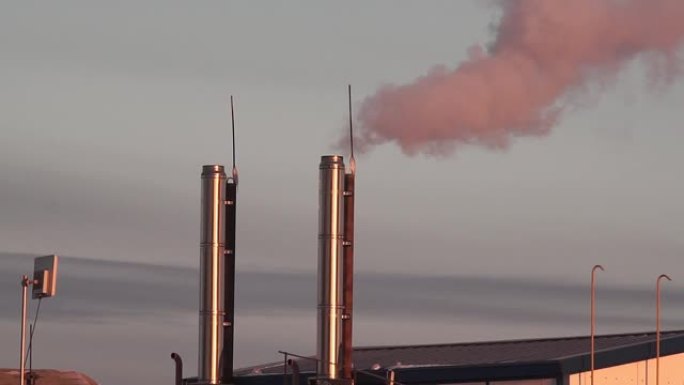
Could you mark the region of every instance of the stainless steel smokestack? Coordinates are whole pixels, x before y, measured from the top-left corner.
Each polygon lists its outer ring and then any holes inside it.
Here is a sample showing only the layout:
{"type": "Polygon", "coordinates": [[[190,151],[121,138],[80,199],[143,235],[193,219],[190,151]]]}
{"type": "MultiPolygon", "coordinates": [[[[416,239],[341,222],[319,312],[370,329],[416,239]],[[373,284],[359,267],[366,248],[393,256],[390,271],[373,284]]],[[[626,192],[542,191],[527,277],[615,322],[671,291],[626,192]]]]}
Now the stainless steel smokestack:
{"type": "Polygon", "coordinates": [[[220,362],[223,351],[224,307],[224,268],[225,214],[224,203],[226,195],[226,176],[223,165],[207,165],[202,168],[201,185],[201,226],[200,261],[199,353],[198,366],[198,383],[220,384],[221,376],[220,369],[220,362]]]}
{"type": "Polygon", "coordinates": [[[317,334],[317,352],[318,364],[317,373],[319,379],[338,379],[340,375],[340,364],[342,307],[341,284],[343,233],[343,207],[344,167],[343,157],[334,155],[322,156],[320,166],[319,224],[318,279],[318,311],[317,334]]]}

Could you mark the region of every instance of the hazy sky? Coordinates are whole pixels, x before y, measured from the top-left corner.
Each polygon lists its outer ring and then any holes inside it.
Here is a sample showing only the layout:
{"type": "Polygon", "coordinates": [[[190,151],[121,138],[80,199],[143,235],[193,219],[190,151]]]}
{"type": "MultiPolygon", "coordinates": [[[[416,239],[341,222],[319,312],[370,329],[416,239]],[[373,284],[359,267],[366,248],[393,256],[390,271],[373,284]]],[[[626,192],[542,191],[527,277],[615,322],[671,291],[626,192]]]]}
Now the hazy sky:
{"type": "MultiPolygon", "coordinates": [[[[488,44],[499,12],[493,1],[276,2],[4,2],[0,8],[0,252],[37,254],[52,253],[102,260],[132,261],[197,268],[199,235],[199,176],[202,164],[230,162],[228,97],[236,95],[239,179],[237,271],[313,275],[316,261],[317,179],[319,156],[330,152],[346,121],[346,84],[353,84],[355,106],[385,83],[407,83],[437,65],[453,67],[465,59],[472,43],[488,44]]],[[[577,285],[586,284],[592,264],[604,263],[603,284],[653,288],[657,275],[665,271],[673,277],[672,289],[684,289],[684,216],[682,168],[684,82],[651,88],[647,67],[635,59],[608,84],[586,89],[547,137],[517,139],[506,152],[463,146],[447,158],[407,157],[392,145],[380,147],[357,160],[357,220],[356,269],[362,274],[397,274],[401,276],[487,277],[492,286],[508,280],[560,280],[577,285]]],[[[407,329],[383,331],[384,343],[407,342],[407,329]]],[[[510,337],[528,336],[546,326],[525,327],[509,327],[510,337]]],[[[189,336],[195,341],[195,313],[190,309],[189,336]]],[[[382,328],[368,322],[365,336],[382,328]]],[[[453,339],[468,339],[468,333],[459,333],[453,339]]],[[[561,330],[549,326],[544,334],[561,330]]],[[[276,284],[263,279],[264,287],[276,284]]]]}

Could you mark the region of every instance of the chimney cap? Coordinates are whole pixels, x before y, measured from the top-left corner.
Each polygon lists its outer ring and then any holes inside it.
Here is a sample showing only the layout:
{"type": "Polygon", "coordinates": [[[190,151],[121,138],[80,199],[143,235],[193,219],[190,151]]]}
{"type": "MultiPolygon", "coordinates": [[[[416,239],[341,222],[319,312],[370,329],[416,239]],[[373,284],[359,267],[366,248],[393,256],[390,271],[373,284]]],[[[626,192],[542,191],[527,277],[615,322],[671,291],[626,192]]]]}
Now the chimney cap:
{"type": "Polygon", "coordinates": [[[225,170],[223,165],[206,165],[202,166],[202,176],[208,175],[221,174],[225,174],[225,170]]]}
{"type": "Polygon", "coordinates": [[[344,160],[343,156],[339,155],[325,155],[321,157],[320,169],[337,168],[344,168],[344,160]]]}

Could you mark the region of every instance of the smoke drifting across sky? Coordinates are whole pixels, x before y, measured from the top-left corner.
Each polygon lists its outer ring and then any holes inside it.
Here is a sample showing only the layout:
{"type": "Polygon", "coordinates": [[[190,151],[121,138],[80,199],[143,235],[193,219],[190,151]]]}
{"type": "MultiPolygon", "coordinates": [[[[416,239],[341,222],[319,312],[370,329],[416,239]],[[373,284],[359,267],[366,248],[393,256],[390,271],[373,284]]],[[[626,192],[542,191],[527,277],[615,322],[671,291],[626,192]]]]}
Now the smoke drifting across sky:
{"type": "Polygon", "coordinates": [[[396,142],[406,154],[426,153],[436,155],[450,152],[459,144],[477,144],[492,148],[506,148],[513,137],[544,135],[553,127],[567,103],[566,97],[593,81],[603,81],[617,73],[626,62],[642,55],[650,64],[657,81],[670,81],[681,70],[677,51],[684,39],[684,0],[576,0],[570,1],[512,0],[497,2],[502,10],[502,16],[496,28],[496,38],[487,50],[479,46],[471,47],[468,59],[452,70],[442,67],[435,68],[409,85],[386,85],[364,101],[358,115],[361,127],[357,142],[362,150],[387,142],[396,142]]]}

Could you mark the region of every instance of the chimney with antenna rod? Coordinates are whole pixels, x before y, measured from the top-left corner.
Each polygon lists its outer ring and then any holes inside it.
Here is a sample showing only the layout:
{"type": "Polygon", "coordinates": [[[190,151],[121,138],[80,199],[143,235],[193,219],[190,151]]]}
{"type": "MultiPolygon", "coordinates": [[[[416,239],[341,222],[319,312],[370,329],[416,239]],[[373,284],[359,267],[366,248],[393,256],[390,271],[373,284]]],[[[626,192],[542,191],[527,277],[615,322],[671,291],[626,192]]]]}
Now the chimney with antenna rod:
{"type": "MultiPolygon", "coordinates": [[[[343,157],[338,155],[321,156],[320,170],[318,280],[317,355],[318,360],[317,375],[313,382],[320,384],[352,383],[352,317],[353,295],[353,243],[354,221],[354,191],[355,161],[353,155],[353,143],[351,143],[351,153],[350,168],[346,171],[343,157]]],[[[350,137],[352,141],[351,88],[349,85],[350,137]]]]}
{"type": "Polygon", "coordinates": [[[224,305],[226,310],[223,324],[224,328],[224,351],[221,359],[222,375],[221,373],[222,383],[233,383],[233,370],[234,360],[233,356],[234,342],[234,303],[235,281],[235,255],[236,227],[236,216],[238,173],[236,165],[235,132],[235,125],[233,101],[232,94],[230,98],[231,110],[232,144],[232,177],[227,178],[226,183],[225,214],[225,246],[224,250],[225,260],[224,279],[225,283],[224,288],[224,305]]]}
{"type": "MultiPolygon", "coordinates": [[[[235,160],[235,125],[233,105],[233,96],[230,97],[232,132],[232,175],[227,177],[223,165],[206,165],[202,167],[201,186],[200,276],[199,335],[198,370],[197,378],[188,378],[181,381],[185,383],[215,385],[233,383],[234,314],[236,213],[238,173],[235,160]]],[[[176,379],[182,379],[182,358],[176,353],[171,353],[176,365],[176,379]]]]}

